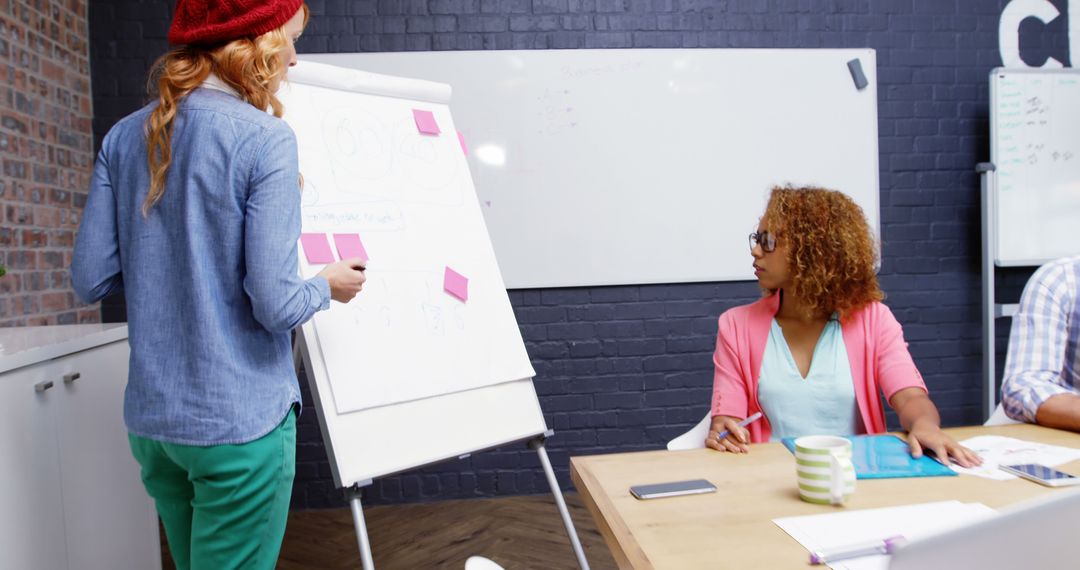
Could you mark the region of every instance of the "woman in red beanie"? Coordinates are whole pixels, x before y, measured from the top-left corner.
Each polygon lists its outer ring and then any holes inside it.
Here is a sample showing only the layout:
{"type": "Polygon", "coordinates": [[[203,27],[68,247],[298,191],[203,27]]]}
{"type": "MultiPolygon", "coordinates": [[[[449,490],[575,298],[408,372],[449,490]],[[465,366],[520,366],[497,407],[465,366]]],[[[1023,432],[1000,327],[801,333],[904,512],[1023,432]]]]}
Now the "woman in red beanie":
{"type": "Polygon", "coordinates": [[[294,45],[307,23],[308,10],[301,0],[178,0],[169,40],[178,46],[154,64],[157,100],[118,122],[105,137],[95,167],[74,253],[72,280],[76,292],[89,303],[122,289],[127,300],[131,354],[124,412],[130,443],[148,493],[154,498],[178,569],[274,568],[284,532],[295,470],[296,414],[300,401],[290,346],[290,331],[334,300],[346,303],[360,291],[365,278],[358,258],[329,265],[317,277],[304,281],[297,274],[297,244],[300,231],[300,188],[296,139],[274,94],[296,57],[294,45]]]}

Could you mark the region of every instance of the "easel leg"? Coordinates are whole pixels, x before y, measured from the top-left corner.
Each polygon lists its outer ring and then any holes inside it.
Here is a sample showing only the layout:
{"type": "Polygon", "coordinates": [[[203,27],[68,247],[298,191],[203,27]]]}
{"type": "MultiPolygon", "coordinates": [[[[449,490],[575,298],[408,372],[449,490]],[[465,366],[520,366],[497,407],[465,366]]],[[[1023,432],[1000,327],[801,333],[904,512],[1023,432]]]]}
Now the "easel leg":
{"type": "Polygon", "coordinates": [[[529,447],[536,450],[545,473],[550,487],[579,564],[581,570],[589,570],[589,566],[566,505],[545,448],[543,439],[539,437],[529,442],[529,447]]]}
{"type": "Polygon", "coordinates": [[[359,550],[361,555],[362,567],[365,570],[374,570],[372,554],[361,503],[361,491],[359,487],[352,487],[347,490],[346,493],[352,512],[359,550]]]}

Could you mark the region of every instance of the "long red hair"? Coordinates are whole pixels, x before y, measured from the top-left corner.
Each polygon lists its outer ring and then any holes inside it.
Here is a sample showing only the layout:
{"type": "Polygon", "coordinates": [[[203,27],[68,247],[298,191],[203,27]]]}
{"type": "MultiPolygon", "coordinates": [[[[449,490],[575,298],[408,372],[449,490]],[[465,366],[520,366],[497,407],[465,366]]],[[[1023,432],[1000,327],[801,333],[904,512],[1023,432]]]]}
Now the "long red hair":
{"type": "MultiPolygon", "coordinates": [[[[148,84],[149,90],[157,95],[158,104],[147,120],[147,161],[151,179],[149,191],[142,207],[143,215],[147,215],[164,193],[166,176],[171,163],[171,134],[180,101],[205,81],[211,72],[236,91],[246,102],[259,109],[267,109],[280,118],[285,110],[270,88],[274,79],[283,77],[288,70],[279,57],[290,41],[282,27],[256,37],[236,39],[216,46],[189,45],[175,48],[158,59],[152,67],[148,84]]],[[[306,3],[303,7],[305,26],[310,14],[306,3]]]]}

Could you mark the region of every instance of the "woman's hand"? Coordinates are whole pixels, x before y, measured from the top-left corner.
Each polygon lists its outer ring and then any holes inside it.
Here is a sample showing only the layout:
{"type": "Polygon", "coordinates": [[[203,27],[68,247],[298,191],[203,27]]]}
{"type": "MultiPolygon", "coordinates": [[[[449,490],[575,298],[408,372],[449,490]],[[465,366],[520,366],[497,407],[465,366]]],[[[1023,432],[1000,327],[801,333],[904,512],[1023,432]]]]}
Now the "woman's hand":
{"type": "Polygon", "coordinates": [[[343,303],[347,303],[360,292],[366,279],[364,272],[365,268],[364,261],[360,258],[351,258],[327,265],[318,275],[323,277],[328,281],[332,300],[343,303]]]}
{"type": "Polygon", "coordinates": [[[911,454],[915,458],[922,457],[924,449],[931,451],[939,461],[946,465],[950,465],[950,456],[962,467],[974,467],[982,464],[982,460],[975,452],[961,445],[931,422],[916,422],[909,431],[907,438],[911,454]]]}
{"type": "Polygon", "coordinates": [[[726,451],[734,453],[749,453],[749,431],[738,425],[742,418],[718,415],[712,418],[711,428],[705,440],[706,447],[720,451],[726,451]],[[725,430],[729,433],[724,439],[718,439],[718,435],[725,430]]]}
{"type": "Polygon", "coordinates": [[[890,398],[890,403],[899,417],[901,426],[909,433],[907,439],[911,454],[915,458],[921,457],[925,449],[933,452],[939,461],[946,465],[950,464],[950,455],[961,467],[973,467],[982,464],[981,458],[972,451],[962,446],[941,431],[938,411],[922,387],[910,387],[898,391],[890,398]]]}

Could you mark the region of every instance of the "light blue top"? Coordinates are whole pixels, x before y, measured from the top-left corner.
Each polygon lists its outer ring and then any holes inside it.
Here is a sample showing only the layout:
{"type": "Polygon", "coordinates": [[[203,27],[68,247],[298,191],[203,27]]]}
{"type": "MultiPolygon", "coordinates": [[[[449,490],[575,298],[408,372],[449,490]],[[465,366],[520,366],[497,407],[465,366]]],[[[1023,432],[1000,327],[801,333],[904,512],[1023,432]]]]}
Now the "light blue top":
{"type": "Polygon", "coordinates": [[[84,301],[93,302],[122,289],[126,296],[131,353],[123,416],[131,434],[166,442],[193,445],[242,443],[259,438],[274,429],[300,397],[291,354],[290,331],[329,305],[329,285],[321,276],[304,282],[298,275],[297,241],[301,228],[297,140],[288,124],[229,94],[200,87],[181,101],[172,134],[172,160],[162,198],[144,218],[141,208],[149,186],[144,128],[154,103],[122,119],[106,135],[96,162],[71,267],[73,289],[84,301]]]}
{"type": "Polygon", "coordinates": [[[801,375],[778,322],[773,318],[763,358],[758,387],[758,397],[760,405],[771,425],[771,441],[777,441],[785,437],[800,437],[806,435],[848,435],[857,433],[859,425],[858,411],[850,365],[839,321],[834,317],[827,322],[814,350],[808,375],[805,380],[801,375]]]}

